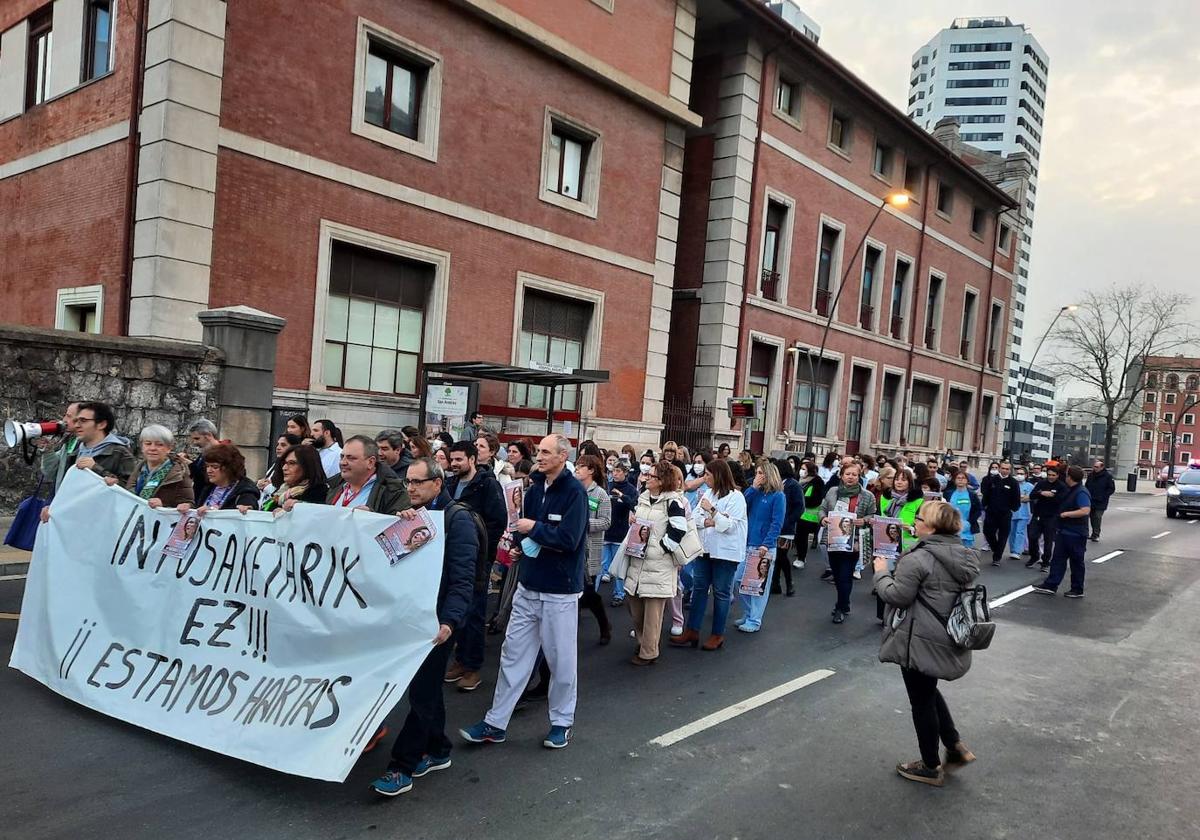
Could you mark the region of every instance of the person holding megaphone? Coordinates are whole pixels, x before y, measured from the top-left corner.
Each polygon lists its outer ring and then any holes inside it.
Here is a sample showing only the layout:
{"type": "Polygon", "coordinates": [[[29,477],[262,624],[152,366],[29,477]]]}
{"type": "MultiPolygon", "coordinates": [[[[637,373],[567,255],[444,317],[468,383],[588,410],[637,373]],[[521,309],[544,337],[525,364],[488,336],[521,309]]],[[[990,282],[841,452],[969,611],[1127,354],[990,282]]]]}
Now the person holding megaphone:
{"type": "MultiPolygon", "coordinates": [[[[64,454],[66,465],[94,471],[102,477],[114,476],[123,485],[134,472],[136,462],[127,439],[113,432],[116,422],[115,414],[110,406],[101,402],[84,402],[78,406],[75,422],[75,434],[80,445],[70,454],[64,454]]],[[[41,513],[41,522],[49,521],[50,508],[46,506],[41,513]]]]}

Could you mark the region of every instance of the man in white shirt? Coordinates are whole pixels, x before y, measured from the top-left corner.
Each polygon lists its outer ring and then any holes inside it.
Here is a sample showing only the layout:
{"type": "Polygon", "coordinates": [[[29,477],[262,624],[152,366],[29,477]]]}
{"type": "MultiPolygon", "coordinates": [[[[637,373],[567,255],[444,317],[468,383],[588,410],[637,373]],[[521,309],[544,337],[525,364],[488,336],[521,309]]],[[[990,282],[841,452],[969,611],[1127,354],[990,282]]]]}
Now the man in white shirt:
{"type": "Polygon", "coordinates": [[[321,463],[327,478],[332,478],[340,474],[340,461],[342,449],[342,433],[330,419],[322,419],[314,422],[311,428],[313,439],[313,445],[317,448],[321,463]]]}

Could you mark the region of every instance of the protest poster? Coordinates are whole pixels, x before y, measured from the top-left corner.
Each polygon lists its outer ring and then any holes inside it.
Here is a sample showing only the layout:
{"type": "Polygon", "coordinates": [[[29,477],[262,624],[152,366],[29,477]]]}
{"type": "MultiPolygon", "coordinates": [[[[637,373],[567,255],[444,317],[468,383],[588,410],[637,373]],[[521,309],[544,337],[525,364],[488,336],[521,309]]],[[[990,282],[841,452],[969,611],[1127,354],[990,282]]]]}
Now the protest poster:
{"type": "Polygon", "coordinates": [[[524,483],[521,479],[503,482],[502,488],[507,514],[507,523],[506,530],[511,533],[515,531],[516,523],[521,517],[523,503],[524,483]]]}
{"type": "Polygon", "coordinates": [[[180,558],[186,553],[199,529],[199,515],[194,509],[181,516],[180,520],[172,530],[163,551],[168,556],[180,558]]]}
{"type": "Polygon", "coordinates": [[[380,533],[376,537],[376,541],[387,556],[391,565],[395,565],[402,558],[429,543],[434,537],[436,530],[429,512],[420,509],[412,518],[399,517],[395,519],[380,533]]]}
{"type": "Polygon", "coordinates": [[[873,556],[883,557],[889,560],[894,560],[899,554],[901,550],[903,524],[899,519],[887,517],[875,516],[872,521],[873,556]]]}
{"type": "Polygon", "coordinates": [[[393,567],[375,537],[396,518],[333,506],[302,504],[277,518],[262,512],[213,511],[198,520],[197,532],[180,558],[163,551],[178,523],[175,510],[151,509],[145,501],[87,471],[71,469],[54,499],[50,521],[39,528],[10,665],[69,699],[110,716],[189,743],[284,772],[329,781],[343,781],[381,720],[397,704],[439,631],[435,608],[444,552],[442,512],[430,513],[436,533],[423,549],[393,567]]]}
{"type": "Polygon", "coordinates": [[[630,557],[644,558],[651,531],[652,524],[649,520],[637,519],[630,525],[625,542],[625,551],[630,557]]]}
{"type": "Polygon", "coordinates": [[[828,551],[841,552],[850,552],[855,550],[855,514],[847,512],[832,511],[827,515],[826,538],[826,546],[828,551]]]}
{"type": "Polygon", "coordinates": [[[923,492],[924,501],[938,501],[945,500],[941,492],[929,489],[925,489],[923,492]]]}
{"type": "Polygon", "coordinates": [[[748,551],[743,574],[738,593],[749,596],[760,596],[765,593],[770,571],[771,559],[769,555],[760,556],[760,551],[756,548],[748,551]]]}

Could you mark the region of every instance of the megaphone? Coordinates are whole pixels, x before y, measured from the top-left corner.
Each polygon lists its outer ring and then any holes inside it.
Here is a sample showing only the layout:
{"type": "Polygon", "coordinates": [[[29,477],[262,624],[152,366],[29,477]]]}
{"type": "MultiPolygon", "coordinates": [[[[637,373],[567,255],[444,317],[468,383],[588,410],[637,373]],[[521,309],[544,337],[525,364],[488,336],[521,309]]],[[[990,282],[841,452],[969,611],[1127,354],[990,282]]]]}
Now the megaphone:
{"type": "Polygon", "coordinates": [[[61,434],[65,431],[65,425],[60,421],[36,421],[20,422],[9,418],[4,425],[4,440],[8,447],[13,448],[21,447],[36,438],[61,434]]]}

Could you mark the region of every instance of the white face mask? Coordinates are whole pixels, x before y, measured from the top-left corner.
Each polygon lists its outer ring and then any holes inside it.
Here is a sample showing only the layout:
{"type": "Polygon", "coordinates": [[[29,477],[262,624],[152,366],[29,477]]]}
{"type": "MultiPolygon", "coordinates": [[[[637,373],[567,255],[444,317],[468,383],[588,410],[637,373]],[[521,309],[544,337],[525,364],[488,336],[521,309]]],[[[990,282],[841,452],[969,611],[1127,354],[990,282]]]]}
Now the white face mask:
{"type": "Polygon", "coordinates": [[[704,464],[693,464],[692,471],[694,475],[699,476],[703,474],[704,470],[704,464]]]}
{"type": "Polygon", "coordinates": [[[650,474],[652,470],[652,466],[648,464],[642,463],[639,467],[641,474],[646,475],[650,474]]]}
{"type": "Polygon", "coordinates": [[[1017,475],[1016,473],[1016,478],[1018,482],[1024,482],[1026,478],[1027,477],[1023,474],[1018,473],[1017,475]]]}
{"type": "Polygon", "coordinates": [[[990,471],[989,469],[989,474],[993,476],[999,475],[1000,472],[999,469],[991,469],[990,471]]]}

